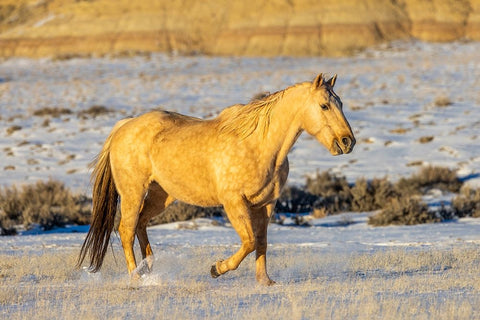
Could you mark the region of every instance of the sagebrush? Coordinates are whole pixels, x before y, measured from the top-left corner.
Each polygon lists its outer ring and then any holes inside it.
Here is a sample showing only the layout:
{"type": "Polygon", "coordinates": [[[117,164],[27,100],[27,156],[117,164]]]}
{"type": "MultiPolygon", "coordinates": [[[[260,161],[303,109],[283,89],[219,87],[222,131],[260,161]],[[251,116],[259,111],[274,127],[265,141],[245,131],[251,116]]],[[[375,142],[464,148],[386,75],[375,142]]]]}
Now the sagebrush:
{"type": "Polygon", "coordinates": [[[375,226],[398,225],[412,225],[426,223],[440,222],[441,220],[435,213],[429,210],[426,204],[413,197],[401,197],[397,198],[393,198],[380,213],[377,214],[370,217],[368,223],[375,226]]]}
{"type": "MultiPolygon", "coordinates": [[[[309,212],[316,218],[347,211],[360,212],[380,210],[369,218],[369,223],[376,226],[394,224],[410,224],[436,222],[465,216],[480,217],[480,189],[462,187],[462,182],[457,176],[455,171],[447,168],[430,166],[421,169],[418,173],[406,178],[402,178],[395,183],[390,182],[387,178],[368,180],[361,178],[357,179],[354,184],[350,184],[345,177],[336,175],[326,171],[307,178],[305,186],[285,186],[275,208],[276,213],[304,214],[309,212]],[[433,188],[448,192],[459,193],[448,206],[443,206],[438,210],[432,211],[419,197],[433,188]]],[[[29,185],[5,187],[0,189],[0,229],[1,235],[15,234],[19,225],[26,229],[38,224],[45,230],[68,224],[88,224],[90,220],[91,199],[84,195],[72,193],[62,182],[50,180],[45,182],[40,181],[29,185]]],[[[150,225],[188,220],[201,217],[226,216],[222,207],[206,208],[194,206],[176,201],[161,214],[153,218],[150,225]]]]}
{"type": "Polygon", "coordinates": [[[74,194],[59,181],[50,180],[45,182],[41,181],[19,187],[15,186],[0,189],[0,226],[2,235],[9,234],[15,234],[17,225],[23,225],[24,228],[28,229],[37,224],[41,226],[45,231],[57,226],[63,226],[66,224],[88,224],[90,213],[90,200],[83,195],[78,195],[74,194]]]}
{"type": "Polygon", "coordinates": [[[480,217],[480,189],[473,189],[470,187],[465,187],[461,189],[460,194],[455,197],[452,202],[452,207],[454,212],[456,216],[461,217],[471,216],[474,217],[480,217]]]}

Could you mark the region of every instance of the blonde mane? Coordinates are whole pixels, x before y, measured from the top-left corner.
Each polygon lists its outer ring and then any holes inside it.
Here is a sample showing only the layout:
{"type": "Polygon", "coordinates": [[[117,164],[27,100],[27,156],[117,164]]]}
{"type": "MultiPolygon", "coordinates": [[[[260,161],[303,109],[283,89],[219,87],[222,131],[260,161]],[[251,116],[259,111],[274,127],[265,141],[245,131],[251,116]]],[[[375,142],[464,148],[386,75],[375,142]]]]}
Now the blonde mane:
{"type": "Polygon", "coordinates": [[[282,99],[285,91],[289,89],[289,88],[279,91],[257,100],[255,100],[246,105],[238,104],[225,109],[218,116],[220,134],[233,134],[242,139],[244,139],[251,135],[257,128],[262,130],[262,135],[266,133],[269,127],[272,108],[282,99]],[[264,118],[264,122],[260,120],[264,118]]]}

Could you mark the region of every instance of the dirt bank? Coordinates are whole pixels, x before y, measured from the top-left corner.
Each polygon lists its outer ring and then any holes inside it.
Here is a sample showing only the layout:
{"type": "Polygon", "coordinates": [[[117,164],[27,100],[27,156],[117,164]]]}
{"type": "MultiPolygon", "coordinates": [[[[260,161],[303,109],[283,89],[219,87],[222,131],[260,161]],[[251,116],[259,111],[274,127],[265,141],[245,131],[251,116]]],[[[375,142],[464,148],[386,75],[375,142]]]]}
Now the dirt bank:
{"type": "Polygon", "coordinates": [[[404,0],[346,0],[330,1],[296,0],[258,0],[254,1],[226,0],[182,1],[148,0],[139,1],[119,0],[1,0],[0,5],[0,56],[26,56],[30,57],[101,54],[112,53],[164,51],[186,53],[201,53],[219,55],[260,55],[264,56],[283,55],[305,56],[326,55],[344,55],[363,48],[383,42],[414,37],[426,41],[480,40],[480,0],[436,0],[426,1],[404,0]]]}

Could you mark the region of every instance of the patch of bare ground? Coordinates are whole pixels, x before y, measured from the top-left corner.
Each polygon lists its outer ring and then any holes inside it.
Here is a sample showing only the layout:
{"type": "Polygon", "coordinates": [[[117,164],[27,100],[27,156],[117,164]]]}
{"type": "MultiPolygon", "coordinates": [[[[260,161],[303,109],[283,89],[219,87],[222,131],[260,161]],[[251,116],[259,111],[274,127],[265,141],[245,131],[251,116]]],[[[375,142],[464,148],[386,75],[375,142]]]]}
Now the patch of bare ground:
{"type": "Polygon", "coordinates": [[[412,130],[408,128],[403,128],[399,127],[401,128],[397,128],[389,130],[390,133],[397,134],[405,134],[410,131],[412,130]]]}
{"type": "Polygon", "coordinates": [[[95,118],[99,116],[107,114],[113,112],[112,110],[104,106],[100,105],[93,105],[87,109],[79,112],[78,115],[79,118],[84,119],[95,118]]]}
{"type": "Polygon", "coordinates": [[[49,116],[54,118],[58,118],[63,115],[68,115],[73,114],[71,110],[66,108],[52,107],[44,107],[34,111],[32,115],[42,117],[49,116]]]}
{"type": "Polygon", "coordinates": [[[8,127],[6,130],[7,135],[10,135],[17,131],[23,130],[22,129],[22,127],[18,125],[15,125],[8,127]]]}
{"type": "Polygon", "coordinates": [[[432,136],[423,136],[418,139],[418,142],[423,144],[428,143],[434,140],[434,137],[432,136]]]}

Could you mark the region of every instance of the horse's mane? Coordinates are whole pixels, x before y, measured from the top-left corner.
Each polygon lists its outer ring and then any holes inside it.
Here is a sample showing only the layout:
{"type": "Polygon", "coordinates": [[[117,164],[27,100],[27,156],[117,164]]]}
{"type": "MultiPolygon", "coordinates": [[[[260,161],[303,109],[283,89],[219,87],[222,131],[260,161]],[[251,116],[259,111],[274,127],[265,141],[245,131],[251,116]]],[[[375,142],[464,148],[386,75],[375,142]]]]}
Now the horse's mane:
{"type": "Polygon", "coordinates": [[[245,139],[249,136],[258,128],[263,131],[263,135],[268,130],[272,108],[283,96],[288,88],[268,95],[259,99],[254,100],[245,105],[240,104],[234,105],[223,110],[218,117],[220,134],[234,134],[241,139],[245,139]]]}

